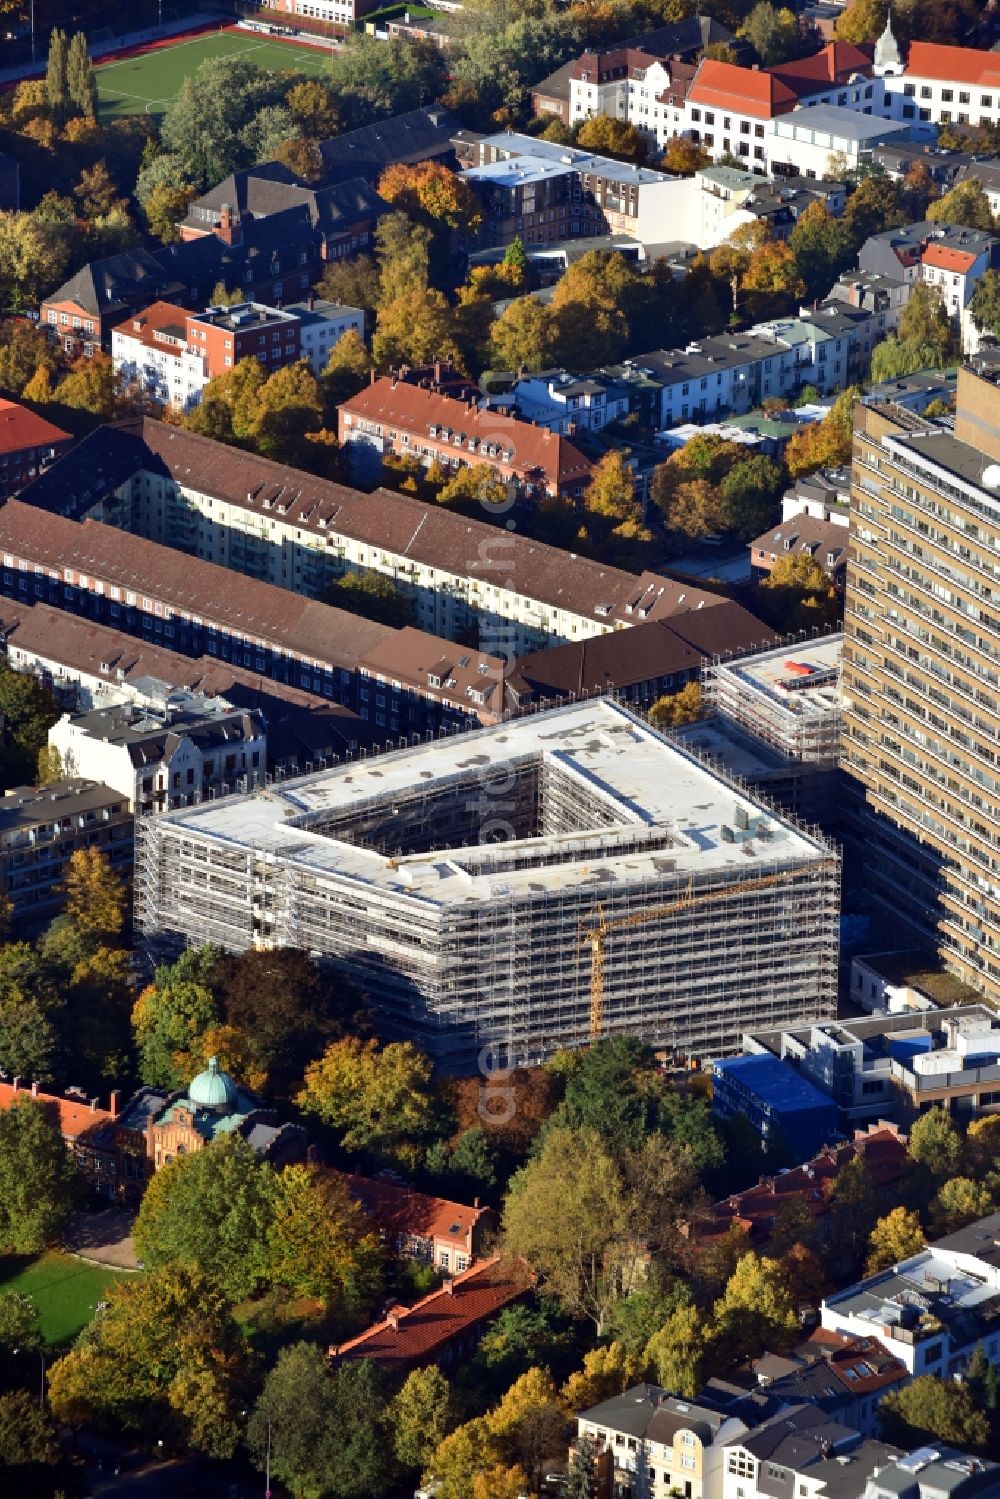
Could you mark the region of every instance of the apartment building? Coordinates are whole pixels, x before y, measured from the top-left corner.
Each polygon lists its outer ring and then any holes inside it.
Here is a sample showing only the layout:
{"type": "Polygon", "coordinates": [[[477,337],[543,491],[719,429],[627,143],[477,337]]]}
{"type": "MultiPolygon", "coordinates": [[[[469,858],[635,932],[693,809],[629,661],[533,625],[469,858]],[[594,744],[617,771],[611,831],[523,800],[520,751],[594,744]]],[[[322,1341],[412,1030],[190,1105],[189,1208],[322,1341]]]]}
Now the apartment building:
{"type": "Polygon", "coordinates": [[[462,177],[482,207],[482,222],[473,240],[477,247],[507,246],[516,238],[535,244],[554,243],[577,237],[624,233],[643,241],[663,243],[676,237],[672,227],[677,204],[688,192],[681,178],[511,131],[459,143],[462,177]]]}
{"type": "Polygon", "coordinates": [[[859,254],[859,269],[885,275],[912,285],[920,282],[937,287],[951,316],[957,319],[970,300],[978,281],[985,271],[1000,265],[1000,237],[987,231],[933,222],[918,222],[867,239],[859,254]]]}
{"type": "Polygon", "coordinates": [[[346,333],[353,332],[364,342],[365,336],[365,310],[316,297],[311,291],[306,300],[286,303],[283,310],[297,318],[299,327],[299,343],[301,357],[308,360],[314,374],[318,377],[322,375],[332,351],[346,333]]]}
{"type": "Polygon", "coordinates": [[[71,435],[17,402],[0,398],[0,501],[24,487],[55,459],[68,451],[73,441],[71,435]]]}
{"type": "Polygon", "coordinates": [[[844,171],[856,174],[871,162],[875,148],[887,142],[911,138],[913,127],[904,122],[894,122],[873,116],[854,107],[818,103],[804,106],[774,119],[765,157],[769,170],[779,175],[800,173],[810,178],[823,178],[844,171]]]}
{"type": "Polygon", "coordinates": [[[367,1216],[390,1255],[411,1258],[449,1274],[462,1272],[482,1256],[487,1237],[494,1238],[499,1224],[494,1209],[480,1205],[479,1199],[471,1206],[427,1195],[388,1177],[371,1178],[343,1172],[335,1172],[367,1216]]]}
{"type": "Polygon", "coordinates": [[[124,705],[65,715],[49,730],[49,745],[58,751],[64,772],[100,780],[122,792],[135,814],[152,814],[263,785],[268,765],[266,724],[261,714],[221,706],[199,710],[178,704],[159,712],[151,707],[124,705]]]}
{"type": "Polygon", "coordinates": [[[856,793],[870,897],[891,931],[937,948],[946,966],[993,999],[1000,997],[1000,902],[997,897],[1000,862],[1000,789],[995,764],[1000,626],[990,609],[999,569],[997,531],[1000,448],[996,372],[961,369],[954,426],[936,425],[888,403],[864,402],[857,408],[843,664],[844,767],[856,793]]]}
{"type": "Polygon", "coordinates": [[[911,1378],[928,1373],[947,1379],[963,1372],[978,1343],[991,1363],[1000,1362],[1000,1213],[994,1213],[938,1240],[894,1266],[827,1297],[821,1307],[821,1327],[849,1335],[876,1335],[889,1352],[904,1364],[911,1378]]]}
{"type": "Polygon", "coordinates": [[[808,557],[820,567],[839,591],[843,589],[846,571],[848,544],[847,528],[841,524],[806,514],[801,514],[790,520],[784,521],[751,541],[748,545],[752,575],[757,582],[767,579],[775,567],[788,557],[808,557]]]}
{"type": "Polygon", "coordinates": [[[593,464],[562,434],[477,405],[474,400],[462,401],[393,376],[380,378],[340,405],[338,412],[338,437],[355,477],[379,478],[385,456],[417,458],[426,468],[435,462],[456,473],[462,467],[485,465],[517,494],[537,501],[546,497],[579,500],[589,482],[593,464]]]}
{"type": "Polygon", "coordinates": [[[127,879],[133,858],[133,816],[126,797],[115,789],[83,778],[69,777],[43,787],[15,787],[0,796],[0,890],[11,903],[13,924],[18,931],[29,932],[43,926],[61,911],[63,904],[62,883],[68,862],[77,849],[95,848],[105,856],[116,873],[127,879]]]}
{"type": "Polygon", "coordinates": [[[196,657],[208,655],[344,705],[377,727],[382,744],[398,742],[400,736],[481,721],[495,722],[501,706],[504,663],[499,657],[458,647],[414,629],[397,630],[249,577],[234,589],[231,571],[93,520],[78,522],[12,499],[0,511],[0,591],[23,607],[39,601],[196,657]]]}
{"type": "MultiPolygon", "coordinates": [[[[56,465],[25,491],[25,503],[48,515],[103,520],[196,558],[224,565],[299,594],[319,594],[336,577],[374,572],[392,578],[414,606],[419,631],[451,640],[476,627],[485,651],[505,657],[720,603],[721,595],[657,573],[632,574],[384,489],[368,494],[314,477],[145,417],[98,430],[75,449],[72,464],[56,465]]],[[[29,576],[27,562],[11,593],[27,603],[58,591],[55,582],[29,576]]],[[[164,644],[180,649],[164,620],[164,644]]],[[[180,558],[175,565],[183,571],[190,561],[180,558]]]]}
{"type": "Polygon", "coordinates": [[[495,405],[512,406],[518,418],[558,434],[571,435],[577,429],[598,431],[630,414],[632,394],[627,385],[614,377],[601,372],[580,376],[557,370],[519,377],[506,395],[496,398],[495,405]]]}

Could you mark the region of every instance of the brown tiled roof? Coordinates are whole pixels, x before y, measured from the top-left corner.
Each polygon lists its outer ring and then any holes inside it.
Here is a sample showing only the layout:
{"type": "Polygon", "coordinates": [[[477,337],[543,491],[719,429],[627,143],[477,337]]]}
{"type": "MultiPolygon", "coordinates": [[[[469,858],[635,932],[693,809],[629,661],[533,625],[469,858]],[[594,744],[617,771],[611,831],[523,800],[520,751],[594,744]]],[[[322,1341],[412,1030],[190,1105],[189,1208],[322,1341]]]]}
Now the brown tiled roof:
{"type": "Polygon", "coordinates": [[[186,320],[189,315],[185,309],[176,304],[157,300],[149,306],[129,317],[117,327],[116,332],[137,341],[147,347],[170,353],[181,354],[187,348],[186,331],[186,320]],[[157,332],[167,332],[179,342],[171,346],[155,336],[157,332]]]}
{"type": "Polygon", "coordinates": [[[16,1099],[33,1098],[49,1112],[57,1116],[61,1132],[66,1140],[73,1141],[90,1130],[109,1121],[114,1117],[109,1111],[96,1107],[92,1108],[89,1101],[80,1101],[39,1092],[33,1095],[30,1088],[20,1087],[16,1089],[12,1084],[0,1083],[0,1110],[7,1111],[14,1105],[16,1099]]]}
{"type": "Polygon", "coordinates": [[[71,435],[17,402],[0,398],[0,454],[8,454],[70,441],[71,435]]]}
{"type": "Polygon", "coordinates": [[[496,1217],[490,1208],[472,1207],[418,1192],[408,1186],[383,1178],[373,1179],[351,1174],[337,1172],[343,1179],[349,1191],[375,1223],[379,1229],[394,1236],[449,1240],[456,1249],[471,1249],[473,1233],[478,1224],[496,1217]]]}
{"type": "Polygon", "coordinates": [[[785,555],[809,554],[826,572],[833,573],[846,564],[849,537],[848,527],[801,512],[774,527],[750,543],[751,562],[757,560],[755,555],[758,550],[765,552],[769,560],[772,551],[779,559],[785,555]],[[833,554],[833,563],[827,563],[828,554],[833,554]]]}
{"type": "Polygon", "coordinates": [[[824,91],[831,86],[847,82],[853,75],[872,76],[872,48],[864,49],[848,42],[835,40],[811,56],[780,64],[768,69],[770,75],[795,92],[800,98],[824,91]]]}
{"type": "Polygon", "coordinates": [[[501,713],[503,706],[503,683],[506,667],[505,659],[480,652],[473,648],[455,645],[413,627],[404,627],[382,641],[360,659],[362,669],[414,684],[424,691],[430,690],[436,699],[462,709],[487,715],[501,713]],[[441,688],[431,688],[427,678],[432,674],[441,681],[441,688]],[[482,693],[482,702],[474,695],[482,693]]]}
{"type": "Polygon", "coordinates": [[[909,1162],[905,1136],[892,1124],[880,1122],[866,1131],[857,1131],[853,1142],[837,1146],[826,1146],[820,1154],[803,1165],[772,1177],[766,1177],[753,1187],[713,1205],[707,1218],[688,1225],[688,1236],[697,1243],[724,1236],[734,1223],[746,1229],[754,1245],[766,1242],[770,1236],[775,1216],[783,1205],[791,1201],[803,1201],[815,1218],[826,1215],[830,1191],[840,1173],[849,1162],[861,1156],[876,1187],[888,1186],[903,1175],[909,1162]]]}
{"type": "Polygon", "coordinates": [[[862,1397],[899,1383],[907,1377],[907,1370],[902,1361],[893,1356],[878,1339],[864,1335],[854,1336],[819,1328],[796,1351],[797,1357],[822,1359],[827,1367],[853,1395],[862,1397]]]}
{"type": "Polygon", "coordinates": [[[117,487],[142,466],[165,470],[178,483],[260,515],[280,515],[286,522],[319,535],[341,535],[394,553],[414,563],[490,583],[541,603],[611,625],[630,624],[719,604],[721,596],[691,583],[648,572],[639,576],[383,488],[369,494],[319,478],[146,417],[99,429],[74,450],[71,463],[56,464],[23,492],[22,499],[56,514],[85,513],[99,493],[117,487]]]}
{"type": "Polygon", "coordinates": [[[563,695],[631,686],[686,671],[696,671],[705,657],[777,643],[781,637],[739,604],[728,600],[716,603],[711,609],[696,609],[615,632],[534,652],[517,660],[515,676],[537,690],[563,695]]]}
{"type": "Polygon", "coordinates": [[[428,1364],[438,1358],[449,1344],[498,1314],[504,1307],[528,1293],[537,1279],[524,1259],[496,1256],[471,1267],[409,1309],[401,1307],[351,1341],[329,1349],[331,1359],[370,1358],[384,1367],[404,1369],[428,1364]]]}
{"type": "Polygon", "coordinates": [[[162,602],[173,615],[214,621],[238,638],[263,641],[302,659],[352,668],[360,656],[394,633],[390,628],[244,576],[235,576],[230,570],[92,520],[76,522],[13,499],[0,510],[0,549],[62,576],[65,569],[135,593],[139,606],[145,598],[162,602]]]}
{"type": "Polygon", "coordinates": [[[340,411],[427,438],[430,426],[461,432],[480,441],[476,448],[462,447],[462,457],[477,462],[485,462],[499,469],[519,473],[543,472],[552,488],[589,479],[592,469],[590,461],[565,437],[524,421],[448,397],[406,382],[385,377],[368,386],[340,406],[340,411]],[[480,445],[497,442],[514,455],[509,462],[487,457],[480,445]]]}

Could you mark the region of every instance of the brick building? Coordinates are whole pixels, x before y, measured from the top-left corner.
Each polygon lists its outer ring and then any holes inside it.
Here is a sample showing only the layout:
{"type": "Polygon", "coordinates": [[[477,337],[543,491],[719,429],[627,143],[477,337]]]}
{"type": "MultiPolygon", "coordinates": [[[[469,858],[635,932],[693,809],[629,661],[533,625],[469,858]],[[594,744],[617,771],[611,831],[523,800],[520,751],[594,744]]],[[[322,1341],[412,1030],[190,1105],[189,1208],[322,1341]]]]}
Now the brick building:
{"type": "Polygon", "coordinates": [[[421,1193],[388,1177],[370,1178],[351,1174],[337,1173],[375,1226],[383,1243],[391,1253],[413,1258],[450,1273],[463,1272],[481,1256],[485,1235],[497,1228],[497,1215],[491,1208],[480,1206],[478,1197],[472,1207],[421,1193]]]}
{"type": "Polygon", "coordinates": [[[68,451],[73,441],[71,435],[17,402],[0,398],[0,500],[16,492],[33,479],[51,462],[68,451]]]}
{"type": "Polygon", "coordinates": [[[320,259],[325,262],[346,258],[370,247],[375,226],[386,207],[373,188],[361,175],[327,186],[309,186],[300,182],[290,170],[277,162],[267,162],[229,175],[190,204],[186,218],[177,226],[181,242],[190,242],[212,235],[231,247],[240,247],[255,222],[303,208],[318,237],[320,259]]]}
{"type": "Polygon", "coordinates": [[[359,471],[379,463],[387,455],[417,457],[426,467],[435,461],[450,469],[486,464],[501,480],[510,481],[518,492],[539,499],[549,495],[567,499],[581,497],[591,477],[592,465],[569,439],[548,430],[438,393],[392,377],[382,377],[339,406],[337,435],[359,471]]]}

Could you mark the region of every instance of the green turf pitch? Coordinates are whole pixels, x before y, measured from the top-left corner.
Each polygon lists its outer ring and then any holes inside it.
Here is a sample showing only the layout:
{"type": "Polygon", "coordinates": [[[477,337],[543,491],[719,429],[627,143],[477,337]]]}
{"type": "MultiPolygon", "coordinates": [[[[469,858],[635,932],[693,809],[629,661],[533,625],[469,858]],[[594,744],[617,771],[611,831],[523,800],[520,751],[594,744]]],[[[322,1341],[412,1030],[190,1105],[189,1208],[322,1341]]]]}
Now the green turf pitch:
{"type": "Polygon", "coordinates": [[[162,114],[179,92],[184,81],[207,59],[243,54],[260,67],[271,71],[288,70],[318,75],[326,60],[326,52],[263,36],[258,33],[232,31],[206,34],[151,51],[143,55],[111,62],[96,67],[100,120],[105,123],[114,118],[139,113],[162,114]]]}
{"type": "Polygon", "coordinates": [[[109,1286],[121,1278],[121,1273],[52,1250],[33,1260],[0,1258],[0,1292],[14,1291],[33,1296],[38,1307],[43,1336],[49,1344],[61,1344],[75,1337],[94,1317],[97,1305],[104,1297],[109,1286]]]}

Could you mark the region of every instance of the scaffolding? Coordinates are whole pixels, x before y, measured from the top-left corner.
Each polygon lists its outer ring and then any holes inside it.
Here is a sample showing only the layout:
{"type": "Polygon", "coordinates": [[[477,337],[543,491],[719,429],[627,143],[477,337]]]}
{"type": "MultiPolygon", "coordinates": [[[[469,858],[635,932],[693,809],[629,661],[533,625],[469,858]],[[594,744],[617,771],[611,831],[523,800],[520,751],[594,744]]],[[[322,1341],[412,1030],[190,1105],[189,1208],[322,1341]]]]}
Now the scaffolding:
{"type": "Polygon", "coordinates": [[[835,634],[748,656],[707,663],[703,670],[703,691],[706,704],[722,717],[795,762],[823,769],[837,765],[843,716],[839,686],[843,636],[835,634]]]}
{"type": "MultiPolygon", "coordinates": [[[[186,944],[210,942],[230,950],[291,943],[348,971],[377,1003],[385,1033],[418,1042],[447,1070],[472,1071],[483,1046],[495,1045],[520,1064],[537,1062],[561,1048],[585,1044],[595,1032],[595,975],[599,976],[599,1033],[636,1034],[681,1056],[719,1056],[739,1051],[744,1030],[832,1018],[836,1008],[840,866],[836,849],[813,830],[799,830],[762,803],[744,812],[745,791],[709,856],[699,852],[698,834],[658,820],[637,800],[615,795],[599,774],[602,750],[595,737],[586,743],[590,762],[573,764],[573,751],[510,755],[507,793],[512,839],[473,843],[469,792],[479,765],[378,797],[358,794],[351,807],[316,808],[334,771],[277,795],[269,847],[228,830],[241,824],[233,804],[224,835],[195,809],[144,821],[136,863],[136,922],[153,957],[161,960],[186,944]]],[[[585,711],[626,722],[634,736],[658,741],[666,777],[677,763],[690,775],[695,761],[620,707],[606,702],[585,711]]],[[[380,756],[378,775],[390,781],[397,755],[380,756]]],[[[708,796],[728,793],[724,780],[714,774],[708,796]]],[[[580,707],[538,716],[554,720],[580,707]]]]}

